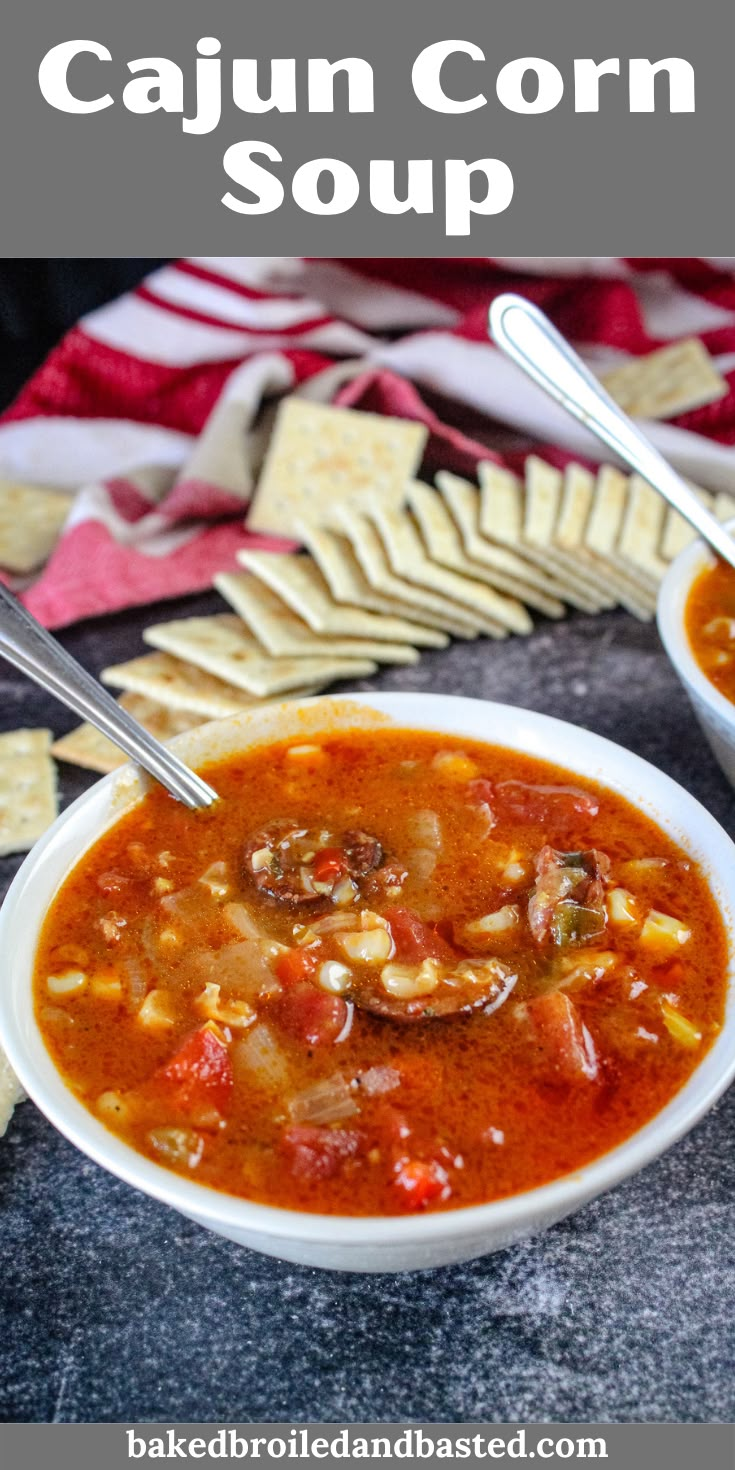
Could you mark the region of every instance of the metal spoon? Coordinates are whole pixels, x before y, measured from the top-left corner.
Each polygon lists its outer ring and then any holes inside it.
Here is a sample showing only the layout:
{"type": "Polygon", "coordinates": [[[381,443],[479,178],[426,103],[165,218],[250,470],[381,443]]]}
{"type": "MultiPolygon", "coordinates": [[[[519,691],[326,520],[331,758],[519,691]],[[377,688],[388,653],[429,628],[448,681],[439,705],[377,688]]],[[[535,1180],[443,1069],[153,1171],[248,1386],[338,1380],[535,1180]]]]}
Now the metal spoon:
{"type": "Polygon", "coordinates": [[[164,786],[176,798],[192,809],[207,807],[218,799],[217,793],[164,745],[147,732],[31,615],[0,583],[0,654],[54,696],[99,730],[164,786]]]}
{"type": "Polygon", "coordinates": [[[719,556],[735,568],[735,541],[699,500],[694,492],[614,402],[564,338],[538,308],[515,294],[505,293],[494,299],[489,311],[489,330],[492,340],[551,397],[607,445],[666,499],[697,531],[719,556]]]}

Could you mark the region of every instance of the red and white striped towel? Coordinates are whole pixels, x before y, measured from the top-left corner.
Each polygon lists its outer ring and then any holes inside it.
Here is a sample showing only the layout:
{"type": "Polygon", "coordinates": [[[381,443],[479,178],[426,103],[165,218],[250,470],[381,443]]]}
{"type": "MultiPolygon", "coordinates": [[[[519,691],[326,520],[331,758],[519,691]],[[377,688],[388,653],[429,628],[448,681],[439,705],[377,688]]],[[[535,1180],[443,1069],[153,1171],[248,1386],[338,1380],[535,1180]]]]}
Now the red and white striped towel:
{"type": "Polygon", "coordinates": [[[426,470],[444,466],[472,476],[478,457],[492,455],[516,468],[532,446],[560,465],[572,453],[596,464],[600,447],[487,342],[487,306],[500,291],[515,290],[539,304],[599,371],[684,336],[700,335],[729,384],[730,392],[716,403],[649,429],[653,440],[680,469],[711,489],[735,489],[735,258],[310,259],[291,257],[201,257],[178,261],[155,272],[139,288],[84,318],[61,342],[0,421],[0,476],[77,490],[63,537],[41,575],[23,593],[24,602],[50,628],[76,619],[205,588],[216,571],[233,568],[239,547],[282,544],[244,530],[243,520],[264,431],[264,408],[297,386],[321,399],[422,420],[430,427],[426,470]]]}

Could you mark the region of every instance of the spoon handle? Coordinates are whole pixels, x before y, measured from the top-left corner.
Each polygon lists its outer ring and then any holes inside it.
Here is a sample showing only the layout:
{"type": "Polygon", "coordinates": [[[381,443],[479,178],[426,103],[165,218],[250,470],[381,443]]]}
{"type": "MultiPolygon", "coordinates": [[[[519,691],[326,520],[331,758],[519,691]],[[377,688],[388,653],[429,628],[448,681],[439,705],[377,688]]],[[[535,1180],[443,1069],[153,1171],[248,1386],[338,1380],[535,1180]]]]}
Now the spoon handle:
{"type": "Polygon", "coordinates": [[[666,499],[698,532],[707,543],[731,565],[735,567],[735,542],[724,528],[702,504],[694,492],[614,402],[599,382],[545,315],[535,306],[515,294],[505,293],[494,299],[489,311],[489,331],[494,342],[558,403],[607,445],[666,499]]]}
{"type": "Polygon", "coordinates": [[[217,793],[163,744],[152,736],[112,698],[108,691],[63,648],[0,583],[0,654],[33,680],[95,727],[169,790],[171,794],[192,809],[211,805],[217,798],[217,793]]]}

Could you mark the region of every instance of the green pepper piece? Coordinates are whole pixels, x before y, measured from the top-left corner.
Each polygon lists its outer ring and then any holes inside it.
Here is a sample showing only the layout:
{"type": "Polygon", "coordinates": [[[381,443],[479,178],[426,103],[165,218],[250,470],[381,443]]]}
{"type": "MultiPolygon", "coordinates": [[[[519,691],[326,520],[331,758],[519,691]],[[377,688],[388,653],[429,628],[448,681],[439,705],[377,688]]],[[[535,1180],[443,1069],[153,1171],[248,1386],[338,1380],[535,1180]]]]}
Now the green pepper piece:
{"type": "Polygon", "coordinates": [[[570,899],[564,899],[556,906],[551,926],[551,932],[555,945],[562,946],[576,944],[583,944],[589,940],[597,937],[605,930],[605,916],[602,910],[580,904],[570,899]]]}

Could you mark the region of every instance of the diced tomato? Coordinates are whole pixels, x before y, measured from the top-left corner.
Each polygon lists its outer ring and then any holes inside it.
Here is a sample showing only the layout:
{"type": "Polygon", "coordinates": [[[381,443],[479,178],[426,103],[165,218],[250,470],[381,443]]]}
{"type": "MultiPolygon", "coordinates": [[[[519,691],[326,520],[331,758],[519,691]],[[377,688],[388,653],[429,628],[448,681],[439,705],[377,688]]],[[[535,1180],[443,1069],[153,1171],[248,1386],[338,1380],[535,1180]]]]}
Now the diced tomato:
{"type": "Polygon", "coordinates": [[[486,806],[492,808],[495,791],[493,784],[489,779],[481,777],[471,781],[467,788],[467,794],[470,805],[478,807],[486,806]]]}
{"type": "Polygon", "coordinates": [[[469,782],[467,789],[467,798],[469,806],[474,809],[484,826],[484,830],[478,835],[485,839],[493,829],[496,823],[496,817],[493,784],[486,778],[481,777],[469,782]]]}
{"type": "Polygon", "coordinates": [[[352,1009],[342,997],[330,994],[307,982],[301,982],[293,985],[277,998],[273,1007],[275,1016],[284,1030],[310,1045],[315,1046],[335,1042],[343,1032],[347,1032],[352,1009]]]}
{"type": "Polygon", "coordinates": [[[448,1198],[451,1191],[447,1171],[435,1160],[426,1162],[418,1159],[410,1159],[401,1165],[394,1182],[401,1195],[401,1202],[405,1208],[413,1210],[423,1209],[436,1200],[448,1198]]]}
{"type": "Polygon", "coordinates": [[[361,1148],[362,1140],[360,1134],[353,1130],[331,1128],[326,1126],[301,1124],[287,1127],[281,1136],[281,1148],[287,1158],[294,1177],[308,1180],[327,1179],[333,1177],[347,1160],[355,1157],[361,1148]]]}
{"type": "Polygon", "coordinates": [[[574,1004],[564,992],[550,992],[529,1002],[527,1008],[538,1042],[557,1073],[566,1080],[573,1081],[584,1079],[594,1080],[600,1070],[593,1041],[574,1004]]]}
{"type": "Polygon", "coordinates": [[[278,955],[275,965],[276,976],[283,985],[288,987],[308,979],[314,974],[317,964],[317,956],[305,949],[294,948],[278,955]]]}
{"type": "Polygon", "coordinates": [[[324,848],[316,854],[312,866],[313,876],[316,881],[322,883],[332,882],[346,874],[348,870],[348,863],[345,853],[340,848],[324,848]]]}
{"type": "Polygon", "coordinates": [[[214,1108],[221,1116],[227,1112],[233,1085],[233,1073],[227,1046],[210,1022],[188,1037],[172,1058],[157,1074],[157,1080],[173,1088],[172,1100],[177,1109],[189,1113],[214,1108]]]}
{"type": "Polygon", "coordinates": [[[389,924],[396,950],[396,957],[400,963],[419,962],[426,958],[431,958],[451,960],[455,957],[454,952],[450,946],[433,927],[426,924],[412,911],[404,908],[395,908],[385,911],[384,916],[389,924]]]}
{"type": "Polygon", "coordinates": [[[573,786],[531,785],[515,780],[498,783],[494,790],[495,807],[503,816],[534,822],[561,822],[574,816],[595,817],[599,811],[599,801],[593,795],[573,786]]]}

